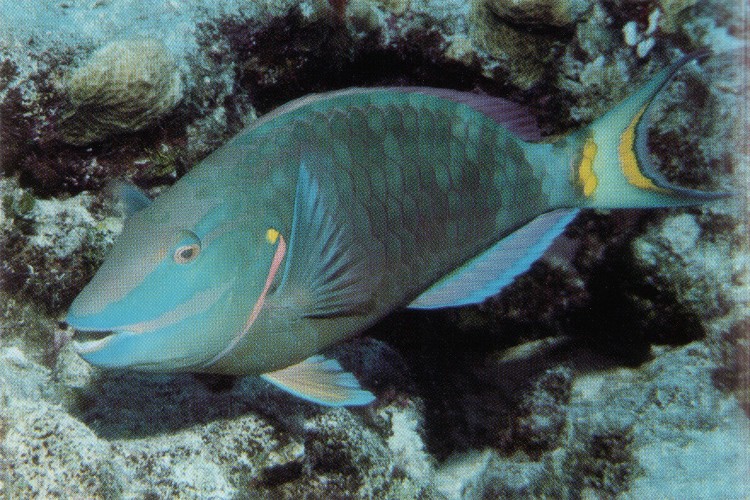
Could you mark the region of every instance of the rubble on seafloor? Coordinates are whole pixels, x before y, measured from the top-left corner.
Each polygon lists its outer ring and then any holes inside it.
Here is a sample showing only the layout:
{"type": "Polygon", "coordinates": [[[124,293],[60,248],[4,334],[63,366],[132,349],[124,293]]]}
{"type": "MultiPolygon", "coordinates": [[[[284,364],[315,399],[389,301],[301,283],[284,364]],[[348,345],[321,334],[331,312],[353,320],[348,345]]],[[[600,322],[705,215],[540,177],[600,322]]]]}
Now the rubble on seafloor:
{"type": "Polygon", "coordinates": [[[131,498],[423,498],[742,497],[749,496],[750,402],[750,261],[746,223],[748,156],[735,135],[745,129],[743,64],[736,51],[746,37],[744,11],[734,1],[486,0],[218,1],[181,0],[145,3],[128,0],[50,3],[21,0],[0,7],[0,129],[0,424],[0,497],[131,498]],[[371,408],[327,409],[296,400],[256,378],[106,372],[90,367],[71,350],[61,314],[96,269],[122,225],[122,215],[105,193],[108,180],[128,177],[155,195],[262,113],[301,95],[351,86],[426,85],[490,93],[528,104],[551,136],[589,122],[680,55],[708,47],[716,54],[684,69],[658,103],[648,143],[665,177],[690,186],[734,190],[736,197],[688,210],[584,212],[544,258],[497,296],[477,307],[435,312],[396,312],[365,334],[330,351],[379,396],[371,408]],[[158,93],[139,100],[135,121],[117,121],[88,93],[83,118],[70,128],[71,82],[108,47],[145,39],[157,39],[158,93]]]}

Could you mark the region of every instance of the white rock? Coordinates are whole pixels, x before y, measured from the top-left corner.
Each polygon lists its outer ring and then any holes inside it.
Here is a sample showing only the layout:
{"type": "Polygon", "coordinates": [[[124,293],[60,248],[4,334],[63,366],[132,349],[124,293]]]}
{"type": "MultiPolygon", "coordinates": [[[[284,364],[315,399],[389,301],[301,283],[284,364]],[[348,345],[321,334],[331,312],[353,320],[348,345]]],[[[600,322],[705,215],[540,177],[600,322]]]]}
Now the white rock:
{"type": "Polygon", "coordinates": [[[672,217],[665,221],[661,230],[661,234],[664,239],[669,242],[671,247],[676,253],[681,254],[685,253],[696,246],[701,230],[693,215],[687,213],[683,213],[672,217]]]}
{"type": "Polygon", "coordinates": [[[635,21],[630,21],[623,26],[622,30],[624,38],[625,43],[629,46],[635,46],[638,42],[638,37],[637,26],[635,21]]]}
{"type": "Polygon", "coordinates": [[[399,411],[391,413],[392,434],[387,440],[388,447],[409,476],[416,478],[421,481],[428,482],[433,471],[430,456],[425,449],[425,445],[418,431],[420,426],[419,413],[412,408],[407,408],[403,411],[399,411]]]}
{"type": "Polygon", "coordinates": [[[18,348],[13,346],[6,349],[2,356],[3,360],[8,362],[20,368],[25,368],[29,366],[29,361],[25,354],[18,348]]]}
{"type": "Polygon", "coordinates": [[[471,452],[452,458],[436,472],[433,482],[435,489],[450,500],[464,499],[481,490],[486,470],[490,465],[493,455],[490,450],[482,452],[471,452]]]}
{"type": "Polygon", "coordinates": [[[653,34],[656,30],[658,26],[659,20],[661,13],[661,11],[657,8],[649,15],[648,20],[649,21],[648,26],[644,34],[645,36],[649,36],[653,34]]]}
{"type": "Polygon", "coordinates": [[[656,43],[654,38],[648,38],[639,42],[636,48],[636,53],[639,58],[643,58],[649,53],[656,43]]]}

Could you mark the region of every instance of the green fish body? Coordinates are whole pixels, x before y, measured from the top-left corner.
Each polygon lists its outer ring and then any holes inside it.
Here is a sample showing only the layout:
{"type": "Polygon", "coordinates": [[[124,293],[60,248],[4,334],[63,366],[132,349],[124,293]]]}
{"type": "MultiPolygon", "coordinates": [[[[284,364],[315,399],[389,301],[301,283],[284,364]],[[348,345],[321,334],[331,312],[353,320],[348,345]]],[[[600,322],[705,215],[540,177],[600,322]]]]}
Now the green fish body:
{"type": "MultiPolygon", "coordinates": [[[[323,98],[252,129],[228,145],[230,158],[237,158],[233,151],[242,150],[244,157],[230,167],[246,176],[235,181],[252,188],[241,195],[251,209],[268,215],[257,231],[263,236],[270,227],[294,247],[287,254],[290,268],[285,282],[265,302],[263,314],[257,317],[267,338],[248,338],[210,367],[214,370],[237,373],[257,373],[288,365],[360,331],[398,307],[407,305],[429,286],[518,227],[554,207],[543,187],[544,167],[535,169],[526,161],[521,141],[489,118],[469,108],[427,95],[384,90],[340,94],[323,98]],[[259,361],[253,354],[258,345],[275,345],[273,356],[259,361]],[[266,165],[266,169],[242,169],[242,165],[266,165]],[[307,215],[298,219],[301,227],[294,229],[295,213],[307,215]]],[[[568,185],[564,168],[559,170],[559,183],[568,185]]],[[[216,165],[204,164],[200,168],[215,169],[216,165]]]]}
{"type": "Polygon", "coordinates": [[[76,342],[79,353],[94,365],[161,371],[195,371],[258,375],[296,395],[325,405],[366,404],[374,398],[336,363],[317,354],[326,348],[363,330],[393,310],[406,306],[432,308],[479,303],[523,272],[582,207],[665,206],[691,204],[720,196],[669,186],[646,162],[644,139],[650,101],[684,61],[660,73],[638,93],[587,128],[551,143],[541,142],[532,118],[517,106],[502,100],[434,88],[355,89],[299,99],[265,116],[200,163],[154,202],[126,189],[125,197],[130,207],[124,230],[100,270],[72,304],[66,321],[79,331],[111,331],[101,339],[76,342]]]}

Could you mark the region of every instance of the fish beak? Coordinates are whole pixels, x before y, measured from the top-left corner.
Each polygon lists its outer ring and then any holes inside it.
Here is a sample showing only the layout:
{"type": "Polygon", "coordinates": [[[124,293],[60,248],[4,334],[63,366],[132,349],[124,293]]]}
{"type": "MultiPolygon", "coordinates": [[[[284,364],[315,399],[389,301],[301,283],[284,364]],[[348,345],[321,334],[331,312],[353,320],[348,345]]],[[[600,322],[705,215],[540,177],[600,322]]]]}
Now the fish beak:
{"type": "Polygon", "coordinates": [[[74,302],[65,319],[66,323],[74,329],[72,341],[72,347],[84,360],[93,365],[105,368],[113,368],[129,366],[133,363],[129,356],[122,356],[127,351],[123,349],[123,340],[133,335],[129,332],[111,329],[112,325],[105,325],[100,315],[79,315],[74,302]]]}
{"type": "Polygon", "coordinates": [[[65,320],[75,330],[71,344],[78,354],[88,363],[103,368],[125,368],[147,371],[187,371],[200,365],[219,351],[224,345],[221,338],[205,338],[200,335],[215,323],[215,317],[208,314],[217,303],[221,308],[226,303],[221,300],[235,281],[231,281],[196,293],[184,302],[164,311],[141,300],[134,307],[129,299],[113,303],[103,302],[99,294],[101,290],[89,285],[72,303],[65,320]]]}
{"type": "Polygon", "coordinates": [[[65,320],[75,330],[71,343],[74,350],[89,364],[106,369],[124,368],[138,370],[164,372],[189,369],[201,363],[205,357],[204,353],[188,353],[175,348],[171,331],[137,332],[126,330],[106,330],[96,327],[95,322],[69,314],[65,320]]]}
{"type": "Polygon", "coordinates": [[[77,353],[82,356],[99,351],[109,344],[114,337],[115,334],[110,334],[105,337],[99,339],[83,341],[74,339],[72,344],[77,353]]]}
{"type": "Polygon", "coordinates": [[[66,322],[75,330],[73,335],[72,344],[73,348],[83,359],[92,364],[99,366],[113,366],[113,363],[101,363],[100,357],[102,352],[106,352],[115,339],[120,333],[115,331],[107,330],[102,330],[92,327],[85,318],[78,317],[70,312],[66,318],[66,322]]]}
{"type": "Polygon", "coordinates": [[[76,330],[73,337],[72,346],[77,353],[89,364],[105,369],[122,368],[149,370],[160,370],[160,366],[167,367],[170,359],[150,360],[144,355],[144,346],[147,352],[148,341],[142,335],[124,331],[93,331],[76,330]]]}
{"type": "Polygon", "coordinates": [[[73,340],[73,347],[76,351],[84,360],[93,365],[103,368],[115,368],[134,367],[131,357],[123,355],[127,343],[122,341],[129,335],[127,332],[112,332],[102,338],[93,340],[73,340]]]}

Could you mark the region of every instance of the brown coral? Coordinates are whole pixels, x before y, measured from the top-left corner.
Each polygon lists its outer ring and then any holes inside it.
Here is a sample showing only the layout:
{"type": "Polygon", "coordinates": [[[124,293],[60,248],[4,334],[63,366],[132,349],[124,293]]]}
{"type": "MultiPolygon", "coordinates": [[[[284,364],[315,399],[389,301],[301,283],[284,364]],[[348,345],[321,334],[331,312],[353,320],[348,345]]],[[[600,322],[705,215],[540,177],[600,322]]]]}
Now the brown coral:
{"type": "Polygon", "coordinates": [[[554,0],[486,0],[485,2],[499,18],[511,20],[517,24],[533,25],[566,26],[574,23],[591,7],[592,2],[588,0],[570,0],[566,1],[554,0]]]}
{"type": "Polygon", "coordinates": [[[70,107],[60,123],[62,136],[66,142],[76,145],[82,145],[100,141],[116,134],[136,131],[151,125],[173,109],[181,99],[183,90],[182,77],[174,59],[162,42],[149,38],[140,38],[111,43],[95,52],[85,63],[71,74],[65,85],[70,107]]]}
{"type": "Polygon", "coordinates": [[[555,44],[571,37],[575,23],[579,21],[590,6],[590,2],[586,0],[570,0],[566,2],[559,2],[548,0],[473,0],[469,19],[472,25],[471,34],[476,44],[490,55],[502,61],[508,72],[508,78],[518,87],[527,90],[539,82],[544,75],[545,70],[554,59],[553,51],[555,44]]]}

